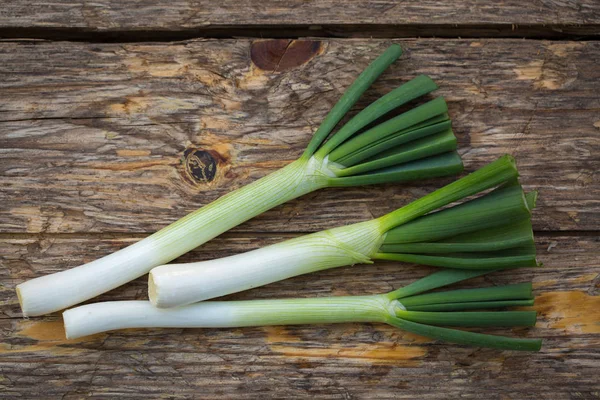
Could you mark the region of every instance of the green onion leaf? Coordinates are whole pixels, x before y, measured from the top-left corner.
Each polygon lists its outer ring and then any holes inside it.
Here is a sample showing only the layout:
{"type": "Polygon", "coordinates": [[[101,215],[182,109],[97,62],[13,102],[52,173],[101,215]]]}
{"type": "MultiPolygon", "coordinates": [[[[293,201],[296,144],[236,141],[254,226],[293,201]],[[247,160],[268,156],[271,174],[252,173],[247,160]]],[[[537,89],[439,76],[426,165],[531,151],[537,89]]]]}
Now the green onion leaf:
{"type": "Polygon", "coordinates": [[[427,254],[444,253],[467,252],[485,252],[501,250],[533,244],[534,242],[533,234],[530,220],[528,219],[512,224],[484,229],[455,236],[436,242],[407,243],[397,244],[383,244],[379,252],[388,253],[414,253],[427,254]]]}
{"type": "Polygon", "coordinates": [[[405,297],[411,296],[434,289],[479,276],[492,272],[488,270],[482,270],[478,271],[474,270],[443,270],[432,274],[418,280],[404,287],[398,289],[387,294],[390,299],[401,299],[405,297]]]}
{"type": "Polygon", "coordinates": [[[416,160],[452,151],[456,149],[457,145],[457,141],[452,130],[449,130],[398,146],[377,155],[374,160],[368,160],[368,161],[352,167],[346,168],[336,171],[336,175],[340,177],[362,174],[367,172],[405,163],[416,160]]]}
{"type": "Polygon", "coordinates": [[[506,155],[493,162],[485,166],[461,179],[442,188],[380,218],[386,232],[397,226],[398,226],[453,202],[475,194],[503,183],[518,176],[514,159],[510,155],[506,155]]]}
{"type": "Polygon", "coordinates": [[[453,207],[433,213],[397,227],[388,232],[385,240],[385,244],[392,244],[435,241],[461,234],[504,225],[515,222],[521,221],[530,217],[530,211],[528,207],[521,187],[517,185],[512,185],[501,187],[486,195],[453,207]]]}
{"type": "Polygon", "coordinates": [[[433,255],[390,253],[377,253],[371,258],[375,259],[404,262],[418,264],[450,268],[473,269],[490,269],[511,268],[534,267],[538,266],[536,258],[535,248],[523,247],[496,252],[466,253],[455,253],[444,255],[433,255]]]}
{"type": "Polygon", "coordinates": [[[365,108],[349,121],[333,135],[329,139],[315,154],[318,158],[323,158],[341,144],[358,131],[392,110],[408,102],[433,91],[437,89],[437,85],[428,77],[424,75],[420,75],[378,99],[365,108]]]}
{"type": "Polygon", "coordinates": [[[387,323],[398,328],[420,335],[431,338],[443,340],[449,342],[473,346],[486,347],[506,350],[537,351],[541,350],[542,341],[539,339],[524,339],[510,338],[501,336],[489,335],[427,325],[405,320],[398,318],[389,318],[387,323]]]}
{"type": "Polygon", "coordinates": [[[396,133],[362,148],[337,160],[329,159],[338,163],[346,167],[351,167],[388,149],[422,138],[451,129],[451,122],[447,114],[443,114],[432,118],[422,123],[396,133]]]}
{"type": "Polygon", "coordinates": [[[325,118],[313,136],[302,157],[310,158],[339,122],[344,116],[378,77],[402,54],[402,50],[400,46],[396,44],[392,44],[388,49],[367,67],[344,93],[325,118]]]}
{"type": "Polygon", "coordinates": [[[462,172],[463,166],[460,156],[454,151],[410,162],[404,164],[372,171],[367,173],[349,177],[333,178],[329,178],[329,186],[334,187],[340,187],[366,185],[417,180],[427,179],[437,177],[445,176],[462,172]]]}
{"type": "Polygon", "coordinates": [[[395,133],[422,123],[435,116],[447,113],[447,105],[443,98],[437,98],[422,105],[412,109],[398,116],[388,120],[345,142],[330,153],[330,160],[342,163],[338,159],[364,148],[395,133]]]}
{"type": "Polygon", "coordinates": [[[444,303],[438,304],[417,305],[406,307],[407,311],[451,311],[474,310],[499,308],[512,307],[526,307],[534,305],[534,299],[528,299],[526,300],[505,300],[493,301],[471,302],[444,303]]]}
{"type": "Polygon", "coordinates": [[[471,289],[462,289],[450,291],[423,294],[402,298],[401,302],[403,306],[408,307],[419,305],[436,304],[463,302],[472,302],[525,299],[530,299],[533,297],[532,290],[532,283],[524,283],[494,287],[471,289]]]}
{"type": "Polygon", "coordinates": [[[437,312],[407,311],[396,309],[396,316],[402,319],[424,324],[440,326],[481,327],[512,327],[525,326],[530,327],[535,326],[537,313],[534,311],[511,311],[471,312],[437,312]]]}

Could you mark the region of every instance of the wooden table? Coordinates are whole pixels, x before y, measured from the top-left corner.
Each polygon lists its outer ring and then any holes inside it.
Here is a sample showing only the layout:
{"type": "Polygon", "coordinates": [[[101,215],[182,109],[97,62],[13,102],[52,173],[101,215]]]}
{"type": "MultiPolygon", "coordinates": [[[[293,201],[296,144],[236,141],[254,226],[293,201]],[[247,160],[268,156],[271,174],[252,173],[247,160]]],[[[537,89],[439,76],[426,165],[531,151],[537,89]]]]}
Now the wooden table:
{"type": "MultiPolygon", "coordinates": [[[[113,0],[77,3],[66,0],[32,3],[16,0],[3,3],[0,13],[0,215],[0,398],[252,398],[256,397],[387,398],[579,399],[600,397],[600,309],[599,284],[600,182],[600,4],[597,0],[525,2],[463,1],[264,1],[146,0],[133,3],[113,0]],[[498,273],[474,280],[471,285],[534,281],[539,320],[535,329],[497,329],[491,333],[544,338],[543,350],[535,354],[462,347],[429,340],[382,325],[356,324],[236,329],[134,330],[102,334],[71,341],[65,340],[60,314],[23,320],[13,287],[24,280],[76,266],[124,247],[222,195],[279,168],[299,155],[328,109],[363,68],[393,41],[401,44],[406,53],[373,85],[362,105],[421,72],[434,77],[447,101],[468,172],[506,152],[516,156],[524,188],[540,190],[540,201],[533,218],[541,268],[498,273]],[[198,160],[211,168],[199,168],[198,160]]],[[[450,182],[451,178],[401,185],[322,190],[273,209],[182,257],[181,261],[201,260],[237,253],[309,232],[376,217],[450,182]]],[[[402,286],[434,270],[418,265],[381,263],[324,271],[228,297],[238,299],[380,293],[402,286]]],[[[98,301],[146,298],[146,277],[99,297],[98,301]]]]}

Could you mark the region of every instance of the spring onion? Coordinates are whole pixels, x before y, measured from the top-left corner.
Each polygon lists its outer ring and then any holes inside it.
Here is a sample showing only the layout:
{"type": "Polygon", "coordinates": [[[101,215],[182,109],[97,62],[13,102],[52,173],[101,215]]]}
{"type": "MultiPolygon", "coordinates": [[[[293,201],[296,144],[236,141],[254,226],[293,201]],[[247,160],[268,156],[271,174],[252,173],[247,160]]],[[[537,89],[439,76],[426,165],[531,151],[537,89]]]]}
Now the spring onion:
{"type": "Polygon", "coordinates": [[[462,171],[462,163],[456,151],[456,139],[451,129],[445,100],[437,98],[383,122],[378,121],[389,112],[436,89],[436,84],[426,76],[418,76],[375,101],[356,115],[330,136],[331,132],[364,92],[383,71],[400,56],[402,51],[398,45],[392,45],[359,76],[325,118],[300,158],[283,168],[253,183],[228,194],[140,241],[110,255],[75,268],[25,282],[17,286],[17,293],[24,316],[36,316],[63,309],[86,300],[124,284],[148,272],[153,268],[168,262],[247,220],[287,201],[324,187],[349,186],[415,180],[456,174],[462,171]]]}
{"type": "Polygon", "coordinates": [[[63,313],[66,335],[71,339],[115,329],[164,327],[191,328],[223,328],[272,325],[368,322],[386,323],[404,330],[428,337],[461,344],[502,349],[536,351],[541,348],[541,340],[503,337],[446,328],[441,326],[480,327],[497,326],[502,327],[535,326],[536,311],[464,311],[471,310],[490,309],[524,303],[531,304],[533,300],[530,283],[487,288],[467,289],[423,294],[423,292],[486,273],[488,271],[445,270],[431,275],[393,292],[378,295],[243,301],[208,301],[177,308],[165,309],[154,308],[148,301],[121,301],[90,304],[68,310],[63,313]],[[454,304],[451,311],[444,309],[446,304],[454,304]],[[429,307],[428,311],[422,311],[422,307],[429,307]]]}
{"type": "Polygon", "coordinates": [[[163,265],[152,269],[149,275],[149,297],[152,304],[161,308],[180,306],[256,287],[287,278],[319,270],[360,263],[370,263],[376,259],[394,260],[460,269],[491,269],[536,266],[535,249],[530,218],[535,202],[535,192],[525,195],[517,180],[517,170],[512,156],[504,156],[477,171],[408,205],[376,219],[306,235],[252,251],[223,258],[193,263],[163,265]],[[493,191],[441,211],[433,211],[450,203],[494,187],[493,191]]]}

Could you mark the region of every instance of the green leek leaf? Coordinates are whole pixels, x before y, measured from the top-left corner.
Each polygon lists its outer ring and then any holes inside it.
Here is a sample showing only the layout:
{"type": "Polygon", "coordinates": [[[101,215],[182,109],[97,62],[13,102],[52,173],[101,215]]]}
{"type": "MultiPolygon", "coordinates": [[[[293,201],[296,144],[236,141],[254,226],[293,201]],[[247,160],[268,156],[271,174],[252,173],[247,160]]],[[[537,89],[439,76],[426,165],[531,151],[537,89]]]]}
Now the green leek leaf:
{"type": "Polygon", "coordinates": [[[499,308],[512,307],[526,307],[534,305],[534,299],[528,299],[526,300],[505,300],[493,301],[471,302],[444,303],[440,304],[415,305],[405,308],[409,311],[451,311],[474,310],[499,308]]]}
{"type": "Polygon", "coordinates": [[[466,312],[434,312],[412,311],[396,310],[396,316],[402,319],[424,324],[440,326],[483,327],[502,327],[535,326],[536,320],[536,311],[516,311],[466,312]]]}
{"type": "Polygon", "coordinates": [[[423,294],[402,298],[401,302],[403,306],[408,307],[419,305],[437,304],[463,302],[475,302],[505,300],[519,300],[532,298],[532,283],[524,283],[494,287],[471,289],[463,289],[448,291],[423,294]]]}
{"type": "Polygon", "coordinates": [[[430,338],[443,340],[449,342],[473,346],[477,346],[509,350],[532,351],[540,351],[542,342],[540,339],[524,339],[510,338],[501,336],[489,335],[427,325],[405,320],[398,318],[390,318],[386,323],[401,329],[430,338]]]}

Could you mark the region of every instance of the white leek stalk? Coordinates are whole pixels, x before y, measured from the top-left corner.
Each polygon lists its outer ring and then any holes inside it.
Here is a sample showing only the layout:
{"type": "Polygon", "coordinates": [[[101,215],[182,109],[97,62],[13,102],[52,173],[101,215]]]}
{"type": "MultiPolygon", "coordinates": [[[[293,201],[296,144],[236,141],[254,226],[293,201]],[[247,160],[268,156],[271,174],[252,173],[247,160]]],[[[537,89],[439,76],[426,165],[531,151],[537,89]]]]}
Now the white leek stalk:
{"type": "Polygon", "coordinates": [[[319,163],[313,158],[308,160],[300,159],[281,169],[261,179],[220,198],[214,202],[192,213],[152,235],[126,248],[82,266],[31,280],[17,286],[17,292],[24,316],[36,316],[63,309],[101,294],[139,277],[146,273],[152,268],[170,261],[202,244],[248,219],[284,202],[325,186],[327,181],[328,172],[323,162],[319,163]]]}
{"type": "Polygon", "coordinates": [[[67,338],[72,339],[105,331],[128,328],[178,327],[183,328],[223,328],[272,325],[330,323],[339,322],[383,322],[385,315],[389,313],[388,308],[393,306],[390,301],[381,296],[371,296],[351,297],[342,297],[278,300],[228,301],[209,301],[187,306],[168,309],[160,309],[153,307],[149,301],[122,301],[95,303],[74,308],[63,313],[67,338]]]}
{"type": "Polygon", "coordinates": [[[129,328],[224,328],[275,325],[362,322],[385,323],[418,334],[451,342],[504,349],[523,350],[539,350],[542,341],[533,339],[519,339],[488,335],[439,327],[440,326],[534,326],[536,317],[535,311],[480,312],[475,310],[512,306],[533,305],[533,297],[530,283],[487,288],[420,294],[429,290],[483,274],[483,271],[442,271],[424,278],[396,291],[379,295],[239,301],[208,301],[177,308],[163,309],[154,308],[148,301],[120,301],[91,304],[64,311],[63,316],[67,338],[71,339],[106,331],[129,328]],[[415,311],[426,307],[434,311],[415,311]]]}
{"type": "Polygon", "coordinates": [[[456,139],[451,130],[445,102],[438,98],[356,135],[362,129],[394,109],[436,89],[435,83],[427,76],[419,76],[378,99],[359,113],[332,135],[328,136],[361,95],[371,84],[401,53],[400,46],[392,45],[360,75],[326,117],[301,157],[286,167],[245,187],[241,188],[194,212],[136,244],[105,257],[75,268],[28,281],[17,286],[17,293],[24,316],[36,316],[59,310],[89,299],[126,283],[148,272],[154,267],[170,261],[237,225],[282,203],[323,187],[349,186],[404,181],[456,174],[462,170],[462,164],[456,152],[456,139]],[[328,155],[336,150],[335,161],[328,155]],[[393,145],[391,150],[385,147],[393,145]]]}
{"type": "Polygon", "coordinates": [[[195,263],[165,265],[153,269],[149,276],[149,298],[156,307],[172,307],[191,303],[249,289],[298,275],[331,268],[359,263],[371,263],[370,259],[380,247],[383,240],[381,223],[378,219],[315,233],[286,241],[249,252],[228,257],[195,263]]]}

